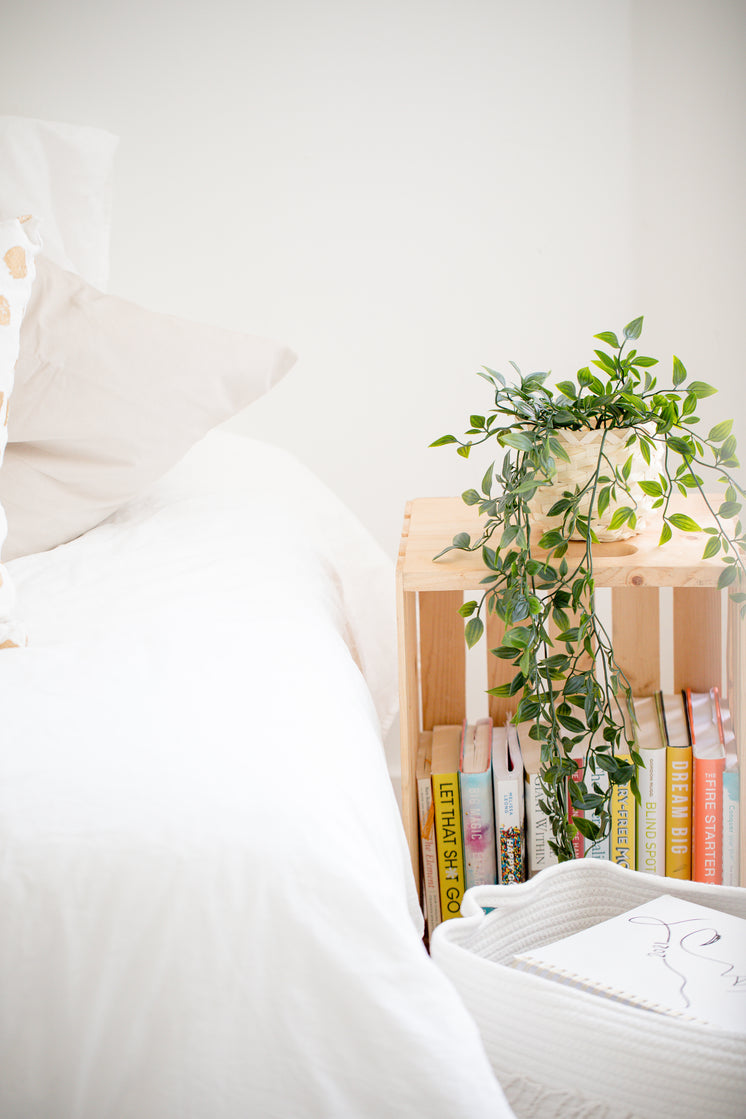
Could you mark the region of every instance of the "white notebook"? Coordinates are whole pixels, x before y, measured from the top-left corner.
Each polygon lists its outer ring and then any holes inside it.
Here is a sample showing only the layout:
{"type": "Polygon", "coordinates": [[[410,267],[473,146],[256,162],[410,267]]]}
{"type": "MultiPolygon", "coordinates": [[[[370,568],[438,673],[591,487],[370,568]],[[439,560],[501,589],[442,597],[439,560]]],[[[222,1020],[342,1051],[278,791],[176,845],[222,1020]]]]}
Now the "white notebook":
{"type": "Polygon", "coordinates": [[[623,914],[545,946],[515,955],[513,965],[620,1001],[662,1013],[679,1016],[746,1035],[746,919],[665,894],[623,914]]]}

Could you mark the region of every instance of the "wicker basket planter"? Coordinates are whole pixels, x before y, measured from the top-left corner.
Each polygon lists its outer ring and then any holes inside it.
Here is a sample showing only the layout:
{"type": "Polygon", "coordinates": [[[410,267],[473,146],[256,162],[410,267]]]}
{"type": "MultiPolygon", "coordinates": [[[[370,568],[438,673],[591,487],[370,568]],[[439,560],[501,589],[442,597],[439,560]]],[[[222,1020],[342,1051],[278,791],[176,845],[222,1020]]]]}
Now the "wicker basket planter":
{"type": "MultiPolygon", "coordinates": [[[[565,491],[575,492],[576,487],[583,488],[592,476],[596,468],[602,438],[605,434],[603,452],[608,461],[601,473],[611,476],[612,468],[621,470],[632,453],[633,460],[629,481],[632,499],[636,502],[637,526],[633,529],[626,525],[614,531],[608,528],[617,507],[630,504],[630,496],[622,491],[618,502],[612,500],[602,516],[593,515],[591,525],[600,541],[616,541],[626,539],[644,530],[651,517],[654,499],[644,494],[637,483],[644,480],[656,481],[662,468],[663,449],[657,447],[648,466],[636,446],[633,452],[626,446],[630,433],[628,428],[608,429],[557,430],[556,435],[572,461],[557,460],[557,472],[554,481],[540,489],[530,504],[533,525],[542,533],[561,525],[561,517],[549,517],[548,512],[565,491]]],[[[581,504],[581,512],[587,513],[591,498],[590,492],[581,504]]],[[[581,534],[575,534],[572,539],[582,539],[581,534]]]]}

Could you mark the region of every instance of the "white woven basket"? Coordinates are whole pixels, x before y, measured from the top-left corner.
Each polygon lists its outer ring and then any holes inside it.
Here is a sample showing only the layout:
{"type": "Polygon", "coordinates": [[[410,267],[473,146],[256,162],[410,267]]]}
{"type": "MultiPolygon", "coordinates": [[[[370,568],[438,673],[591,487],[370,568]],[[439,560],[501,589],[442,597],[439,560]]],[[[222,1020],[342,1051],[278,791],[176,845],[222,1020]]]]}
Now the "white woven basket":
{"type": "MultiPolygon", "coordinates": [[[[628,483],[632,500],[636,507],[637,525],[633,530],[626,525],[612,531],[608,527],[617,508],[630,504],[630,497],[623,491],[618,491],[621,501],[612,501],[601,516],[594,515],[591,523],[599,541],[615,541],[629,538],[644,529],[652,514],[654,498],[648,497],[638,485],[639,481],[657,481],[662,468],[664,450],[657,445],[648,466],[636,445],[633,452],[625,445],[631,432],[628,428],[606,430],[604,442],[604,452],[612,466],[621,470],[632,453],[633,461],[628,483]]],[[[552,483],[541,487],[529,504],[533,526],[541,533],[561,526],[562,517],[548,517],[549,510],[565,491],[574,492],[576,487],[584,488],[595,471],[604,430],[579,430],[563,429],[554,433],[572,461],[556,460],[556,475],[552,483]]],[[[580,502],[580,511],[587,514],[592,494],[588,493],[580,502]]],[[[608,465],[604,472],[610,477],[612,472],[608,465]]],[[[573,539],[582,539],[581,534],[576,534],[573,539]]]]}
{"type": "Polygon", "coordinates": [[[667,1119],[739,1119],[746,1114],[746,1037],[620,1003],[508,966],[515,953],[576,933],[666,892],[746,918],[746,889],[710,886],[629,871],[613,863],[584,860],[549,867],[527,883],[505,886],[480,886],[467,891],[462,906],[463,918],[448,921],[436,928],[431,941],[431,957],[453,982],[479,1026],[487,1054],[518,1119],[667,1119]]]}

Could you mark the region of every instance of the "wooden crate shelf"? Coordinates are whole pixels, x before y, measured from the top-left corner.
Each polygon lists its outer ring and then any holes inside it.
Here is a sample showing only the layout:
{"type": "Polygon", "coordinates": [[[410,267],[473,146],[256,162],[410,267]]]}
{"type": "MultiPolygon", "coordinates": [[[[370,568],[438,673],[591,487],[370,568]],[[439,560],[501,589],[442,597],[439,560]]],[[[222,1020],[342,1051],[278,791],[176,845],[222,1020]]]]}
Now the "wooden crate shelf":
{"type": "MultiPolygon", "coordinates": [[[[699,692],[716,685],[728,696],[739,752],[746,738],[746,622],[741,622],[737,609],[716,586],[723,564],[719,557],[702,561],[705,533],[680,534],[663,547],[657,547],[661,523],[656,523],[630,540],[594,546],[594,575],[596,587],[611,590],[612,640],[616,656],[636,695],[651,694],[661,688],[662,656],[660,633],[661,588],[672,588],[672,667],[674,691],[688,686],[699,692]]],[[[468,532],[474,541],[481,534],[478,513],[457,498],[416,498],[406,508],[397,569],[397,598],[401,724],[402,812],[413,865],[419,882],[419,852],[415,766],[419,733],[439,723],[461,722],[466,714],[466,654],[461,617],[457,613],[465,592],[476,592],[486,572],[479,553],[452,552],[435,562],[433,558],[460,532],[468,532]]],[[[487,681],[490,688],[511,678],[512,666],[488,654],[500,641],[501,622],[490,615],[481,648],[487,660],[487,681]]],[[[496,721],[504,719],[511,702],[490,697],[489,712],[496,721]]],[[[741,883],[746,883],[746,828],[741,814],[741,883]]],[[[704,504],[692,514],[705,528],[709,521],[704,504]]],[[[746,768],[741,764],[741,804],[746,800],[746,768]]],[[[574,548],[580,555],[582,544],[571,544],[569,558],[574,548]]]]}

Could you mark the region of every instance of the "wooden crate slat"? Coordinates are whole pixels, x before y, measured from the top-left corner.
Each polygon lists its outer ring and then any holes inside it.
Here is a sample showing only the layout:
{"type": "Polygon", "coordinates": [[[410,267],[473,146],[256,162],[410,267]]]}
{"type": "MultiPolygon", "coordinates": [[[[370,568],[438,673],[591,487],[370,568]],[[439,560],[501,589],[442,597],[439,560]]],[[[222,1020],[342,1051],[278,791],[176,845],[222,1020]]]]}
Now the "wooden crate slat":
{"type": "Polygon", "coordinates": [[[464,638],[464,620],[457,612],[464,599],[459,590],[439,592],[424,592],[419,595],[420,669],[422,699],[422,729],[430,730],[437,724],[461,723],[465,715],[466,693],[466,650],[464,638]]]}
{"type": "Polygon", "coordinates": [[[634,695],[645,696],[651,695],[660,689],[660,595],[657,587],[613,587],[612,592],[612,644],[617,662],[627,677],[634,695]]]}
{"type": "Polygon", "coordinates": [[[705,588],[675,587],[673,594],[673,633],[674,691],[688,687],[695,691],[704,692],[715,686],[722,688],[722,651],[721,592],[715,588],[705,588]]]}

